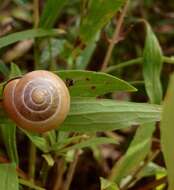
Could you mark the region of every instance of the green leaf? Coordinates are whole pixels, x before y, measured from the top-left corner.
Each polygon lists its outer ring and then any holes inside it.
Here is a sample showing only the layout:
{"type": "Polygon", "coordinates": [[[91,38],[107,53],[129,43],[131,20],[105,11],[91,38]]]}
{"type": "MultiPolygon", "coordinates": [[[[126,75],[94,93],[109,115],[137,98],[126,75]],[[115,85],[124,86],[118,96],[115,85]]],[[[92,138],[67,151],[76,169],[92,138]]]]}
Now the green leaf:
{"type": "Polygon", "coordinates": [[[59,15],[61,10],[62,10],[64,6],[67,2],[67,0],[47,0],[44,8],[43,13],[41,16],[40,22],[40,26],[44,28],[49,28],[53,27],[53,26],[55,23],[59,15]]]}
{"type": "Polygon", "coordinates": [[[0,100],[4,99],[3,98],[3,92],[4,86],[6,83],[7,82],[3,82],[1,83],[0,84],[0,100]]]}
{"type": "Polygon", "coordinates": [[[126,102],[111,100],[102,99],[84,98],[76,98],[72,100],[70,112],[68,116],[62,125],[59,129],[63,131],[72,131],[87,132],[106,131],[128,127],[134,125],[146,123],[160,120],[161,108],[160,106],[156,105],[137,103],[126,102]]]}
{"type": "Polygon", "coordinates": [[[34,145],[45,153],[49,152],[50,151],[50,147],[48,141],[46,140],[47,139],[37,134],[25,131],[24,129],[23,131],[32,142],[34,145]]]}
{"type": "Polygon", "coordinates": [[[161,71],[162,67],[163,59],[162,51],[158,41],[149,24],[147,22],[146,24],[147,32],[146,36],[145,45],[143,56],[144,63],[143,64],[143,72],[146,90],[151,103],[153,103],[160,104],[162,99],[162,88],[160,78],[161,71]]]}
{"type": "Polygon", "coordinates": [[[12,78],[20,77],[22,75],[22,71],[20,69],[16,64],[12,63],[11,66],[10,72],[9,79],[14,79],[12,78]]]}
{"type": "Polygon", "coordinates": [[[140,178],[154,176],[159,175],[166,176],[167,174],[167,173],[166,169],[152,162],[150,162],[138,175],[137,177],[140,178]]]}
{"type": "Polygon", "coordinates": [[[0,189],[3,190],[19,190],[18,179],[17,175],[16,168],[15,164],[0,164],[0,175],[1,183],[1,187],[0,189]]]}
{"type": "Polygon", "coordinates": [[[101,33],[97,34],[95,38],[90,43],[89,42],[85,48],[80,54],[77,58],[76,63],[76,68],[79,69],[86,69],[94,51],[96,49],[98,38],[99,40],[100,35],[99,34],[101,33]]]}
{"type": "Polygon", "coordinates": [[[65,151],[76,149],[82,149],[86,147],[88,147],[104,144],[108,144],[110,143],[115,144],[117,143],[114,139],[106,137],[95,137],[91,138],[87,140],[80,142],[71,146],[67,147],[60,151],[66,152],[65,151]]]}
{"type": "Polygon", "coordinates": [[[152,134],[153,134],[155,127],[154,123],[148,123],[144,124],[138,128],[134,137],[125,155],[117,162],[112,171],[111,177],[115,182],[119,184],[123,178],[129,175],[139,166],[140,166],[141,161],[143,161],[149,152],[150,151],[152,134]]]}
{"type": "Polygon", "coordinates": [[[0,61],[0,72],[7,78],[9,74],[9,70],[5,63],[1,60],[0,61]]]}
{"type": "Polygon", "coordinates": [[[97,32],[101,30],[109,21],[116,13],[121,7],[124,4],[125,0],[108,0],[110,1],[104,0],[93,0],[91,1],[90,2],[89,9],[87,14],[84,18],[80,28],[80,36],[84,42],[88,42],[94,39],[95,37],[97,32]]]}
{"type": "Polygon", "coordinates": [[[173,117],[174,109],[174,87],[173,89],[174,83],[174,75],[172,75],[164,102],[162,115],[161,128],[161,141],[162,149],[166,165],[167,169],[168,176],[169,186],[168,190],[173,190],[174,188],[174,179],[173,181],[174,175],[174,165],[173,156],[173,152],[174,136],[173,138],[174,130],[174,115],[173,117]]]}
{"type": "Polygon", "coordinates": [[[69,70],[65,71],[59,71],[54,73],[56,73],[62,78],[67,85],[69,89],[70,93],[72,97],[89,97],[103,95],[110,92],[117,91],[136,91],[136,89],[128,83],[111,75],[103,73],[97,72],[78,70],[69,70]]]}
{"type": "Polygon", "coordinates": [[[27,6],[27,3],[30,1],[28,0],[12,0],[20,6],[27,6]]]}
{"type": "Polygon", "coordinates": [[[12,121],[5,117],[5,115],[4,115],[0,122],[0,127],[1,135],[2,137],[7,151],[10,161],[15,162],[17,165],[19,161],[18,156],[16,142],[16,127],[15,123],[12,122],[12,121]]]}
{"type": "Polygon", "coordinates": [[[21,177],[19,180],[19,183],[24,186],[29,187],[29,189],[38,190],[46,190],[46,189],[38,186],[32,183],[31,181],[22,179],[21,177]]]}
{"type": "Polygon", "coordinates": [[[43,29],[39,28],[41,29],[31,29],[20,32],[13,33],[6,36],[0,38],[0,48],[7,46],[16,42],[28,39],[44,37],[49,36],[55,36],[65,33],[61,30],[55,29],[43,29]]]}
{"type": "Polygon", "coordinates": [[[101,177],[100,179],[101,183],[101,190],[119,190],[118,186],[113,182],[110,181],[101,177]]]}

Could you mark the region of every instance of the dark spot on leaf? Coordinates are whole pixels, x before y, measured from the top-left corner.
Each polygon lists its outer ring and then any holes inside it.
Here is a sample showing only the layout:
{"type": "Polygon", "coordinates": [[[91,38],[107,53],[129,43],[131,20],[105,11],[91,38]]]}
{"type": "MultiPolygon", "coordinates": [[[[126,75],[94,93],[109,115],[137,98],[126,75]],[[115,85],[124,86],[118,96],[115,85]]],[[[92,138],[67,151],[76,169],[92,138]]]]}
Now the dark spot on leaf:
{"type": "Polygon", "coordinates": [[[67,78],[65,81],[67,87],[73,86],[74,84],[74,80],[72,79],[67,78]]]}
{"type": "Polygon", "coordinates": [[[94,90],[96,89],[96,86],[91,86],[91,89],[94,90]]]}
{"type": "Polygon", "coordinates": [[[86,81],[90,81],[90,80],[87,76],[86,81]]]}

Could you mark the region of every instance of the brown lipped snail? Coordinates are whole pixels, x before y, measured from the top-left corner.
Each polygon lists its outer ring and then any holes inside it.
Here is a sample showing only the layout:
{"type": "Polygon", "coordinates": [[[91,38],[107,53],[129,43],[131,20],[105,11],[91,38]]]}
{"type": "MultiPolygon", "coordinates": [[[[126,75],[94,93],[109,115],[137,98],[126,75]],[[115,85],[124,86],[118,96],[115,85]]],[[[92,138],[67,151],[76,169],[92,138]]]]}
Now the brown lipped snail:
{"type": "Polygon", "coordinates": [[[3,106],[5,110],[11,119],[20,127],[29,131],[41,133],[54,129],[60,126],[60,125],[66,118],[69,111],[70,105],[70,97],[69,92],[63,80],[56,75],[51,72],[42,70],[30,72],[18,79],[15,79],[8,82],[5,87],[3,93],[3,106]]]}

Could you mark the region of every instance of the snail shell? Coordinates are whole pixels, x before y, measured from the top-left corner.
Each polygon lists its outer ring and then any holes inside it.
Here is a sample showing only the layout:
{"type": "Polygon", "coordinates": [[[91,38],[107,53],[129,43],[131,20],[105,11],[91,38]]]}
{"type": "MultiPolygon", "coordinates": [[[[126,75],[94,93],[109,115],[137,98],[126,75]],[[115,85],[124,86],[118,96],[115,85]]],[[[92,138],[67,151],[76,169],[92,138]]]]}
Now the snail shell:
{"type": "Polygon", "coordinates": [[[69,112],[70,102],[70,98],[68,90],[64,82],[56,75],[48,71],[38,70],[40,71],[34,71],[29,73],[25,75],[19,79],[15,79],[11,81],[5,86],[3,94],[3,104],[6,111],[9,115],[12,120],[14,120],[19,127],[26,129],[30,131],[37,132],[41,133],[49,130],[57,128],[64,120],[69,112]]]}

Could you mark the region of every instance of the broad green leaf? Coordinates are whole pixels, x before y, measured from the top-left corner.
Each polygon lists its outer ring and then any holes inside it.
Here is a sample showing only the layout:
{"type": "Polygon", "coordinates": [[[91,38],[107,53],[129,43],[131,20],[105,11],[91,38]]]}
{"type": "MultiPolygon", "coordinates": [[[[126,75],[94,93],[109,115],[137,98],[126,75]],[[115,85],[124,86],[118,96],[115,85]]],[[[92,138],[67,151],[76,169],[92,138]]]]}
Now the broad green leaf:
{"type": "Polygon", "coordinates": [[[160,120],[161,108],[160,106],[156,105],[147,104],[139,103],[126,102],[111,100],[102,99],[88,98],[76,98],[72,100],[70,112],[68,116],[62,125],[59,129],[63,131],[72,131],[87,132],[106,131],[128,127],[134,125],[146,123],[160,120]]]}
{"type": "Polygon", "coordinates": [[[16,64],[12,63],[11,66],[10,72],[9,79],[12,79],[18,77],[22,75],[22,71],[20,69],[16,64]]]}
{"type": "Polygon", "coordinates": [[[12,121],[5,117],[5,114],[3,117],[3,120],[1,116],[0,124],[0,128],[1,134],[2,137],[7,151],[10,161],[15,162],[17,165],[19,161],[18,156],[16,142],[16,127],[15,123],[12,122],[12,121]]]}
{"type": "Polygon", "coordinates": [[[97,72],[78,70],[69,70],[65,71],[59,71],[54,73],[56,73],[62,78],[67,85],[69,89],[72,98],[73,97],[89,97],[103,95],[110,92],[117,91],[136,91],[136,89],[128,83],[111,75],[103,73],[97,72]]]}
{"type": "Polygon", "coordinates": [[[161,48],[157,39],[149,24],[147,22],[146,24],[147,32],[146,37],[144,50],[143,57],[143,72],[146,90],[151,103],[160,104],[162,99],[162,88],[160,79],[161,69],[162,69],[163,57],[161,48]]]}
{"type": "Polygon", "coordinates": [[[55,36],[65,33],[61,30],[55,29],[43,29],[39,28],[41,29],[31,29],[20,32],[13,33],[0,38],[0,48],[2,48],[9,45],[14,43],[20,41],[28,39],[44,37],[49,36],[55,36]]]}
{"type": "Polygon", "coordinates": [[[117,162],[112,171],[111,175],[111,179],[115,181],[115,182],[119,184],[123,178],[129,175],[136,169],[140,166],[141,161],[143,161],[149,152],[150,151],[151,143],[151,138],[154,131],[155,127],[154,123],[147,123],[145,124],[144,124],[138,128],[134,137],[125,155],[117,162]]]}
{"type": "Polygon", "coordinates": [[[17,175],[16,168],[15,164],[0,164],[0,178],[1,184],[0,189],[3,190],[19,190],[18,179],[17,175]]]}
{"type": "Polygon", "coordinates": [[[101,177],[100,179],[101,183],[101,190],[119,190],[118,186],[113,182],[110,181],[101,177]]]}
{"type": "Polygon", "coordinates": [[[93,0],[91,1],[90,2],[88,12],[83,21],[80,28],[80,36],[84,42],[88,42],[92,40],[96,35],[96,33],[102,29],[116,13],[121,7],[124,4],[125,0],[108,0],[110,1],[102,0],[93,0]]]}
{"type": "Polygon", "coordinates": [[[174,115],[173,117],[174,109],[174,87],[173,89],[174,83],[174,75],[172,75],[164,102],[162,115],[161,128],[161,141],[162,149],[166,165],[167,169],[168,176],[169,186],[168,190],[173,190],[174,188],[174,158],[174,153],[173,149],[174,139],[173,135],[174,133],[174,115]]]}
{"type": "Polygon", "coordinates": [[[47,0],[44,8],[43,13],[41,16],[40,22],[40,26],[44,28],[49,28],[53,27],[54,23],[55,25],[56,19],[57,19],[59,15],[61,10],[62,10],[64,6],[67,2],[67,0],[47,0]]]}

